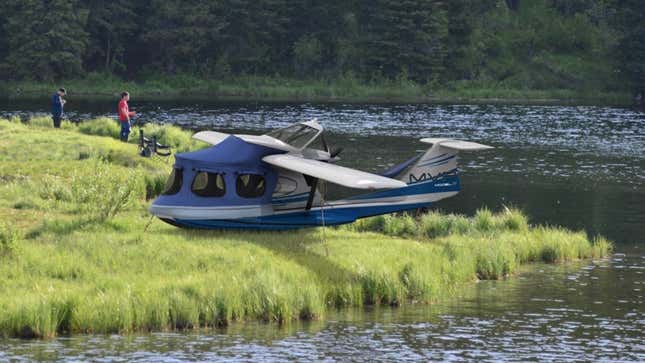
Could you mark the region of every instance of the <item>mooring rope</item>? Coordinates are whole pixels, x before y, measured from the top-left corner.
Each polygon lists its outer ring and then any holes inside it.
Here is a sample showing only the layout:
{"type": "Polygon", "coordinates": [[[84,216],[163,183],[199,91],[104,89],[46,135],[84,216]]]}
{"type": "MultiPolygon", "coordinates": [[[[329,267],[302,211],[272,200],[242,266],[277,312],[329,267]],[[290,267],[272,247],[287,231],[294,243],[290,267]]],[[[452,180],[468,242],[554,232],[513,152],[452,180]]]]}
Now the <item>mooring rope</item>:
{"type": "Polygon", "coordinates": [[[321,188],[321,214],[323,231],[324,231],[325,225],[325,218],[324,213],[325,199],[324,195],[326,190],[326,185],[324,181],[323,181],[320,190],[321,188]]]}
{"type": "Polygon", "coordinates": [[[142,232],[146,233],[149,227],[153,221],[153,220],[155,216],[153,215],[151,215],[151,216],[144,228],[144,231],[142,232]]]}

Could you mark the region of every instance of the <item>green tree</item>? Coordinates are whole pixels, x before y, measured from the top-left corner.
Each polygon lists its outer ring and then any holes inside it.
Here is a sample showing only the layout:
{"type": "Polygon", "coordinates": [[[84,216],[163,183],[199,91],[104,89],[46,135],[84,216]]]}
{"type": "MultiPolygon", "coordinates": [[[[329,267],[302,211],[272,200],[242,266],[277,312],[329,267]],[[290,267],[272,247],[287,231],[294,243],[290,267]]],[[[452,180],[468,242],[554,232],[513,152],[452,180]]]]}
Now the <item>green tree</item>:
{"type": "Polygon", "coordinates": [[[322,44],[316,37],[308,35],[303,35],[294,45],[294,61],[297,74],[301,76],[316,73],[316,70],[321,66],[322,54],[322,44]]]}
{"type": "Polygon", "coordinates": [[[564,15],[569,16],[573,16],[577,14],[586,12],[593,8],[595,3],[601,2],[597,0],[550,0],[550,6],[554,8],[564,15]]]}
{"type": "MultiPolygon", "coordinates": [[[[7,70],[3,69],[3,65],[5,61],[8,54],[8,36],[4,26],[0,26],[0,76],[6,79],[7,70]]],[[[7,12],[5,8],[3,3],[0,7],[0,24],[6,24],[7,20],[7,12]]]]}
{"type": "Polygon", "coordinates": [[[319,77],[324,74],[337,74],[343,72],[339,64],[340,60],[346,63],[348,59],[341,60],[343,56],[339,55],[341,43],[347,44],[348,48],[355,45],[346,43],[355,41],[356,27],[350,29],[351,25],[346,20],[348,15],[354,10],[354,1],[330,0],[325,1],[299,0],[288,0],[287,5],[287,11],[288,24],[285,36],[287,44],[291,44],[291,52],[281,54],[292,60],[296,74],[301,74],[305,73],[319,77]]]}
{"type": "Polygon", "coordinates": [[[6,0],[3,6],[8,15],[3,27],[7,35],[8,51],[6,65],[11,68],[13,77],[35,79],[51,79],[78,76],[83,73],[82,59],[88,40],[88,33],[84,30],[87,19],[87,10],[81,7],[81,2],[77,0],[6,0]]]}
{"type": "Polygon", "coordinates": [[[614,2],[614,6],[617,14],[616,19],[616,23],[621,33],[617,46],[617,60],[624,79],[635,96],[640,98],[639,102],[645,104],[645,14],[642,1],[638,0],[623,0],[614,2]]]}
{"type": "Polygon", "coordinates": [[[112,73],[117,69],[122,71],[126,68],[124,56],[128,43],[132,43],[138,27],[134,2],[127,0],[90,0],[88,4],[89,12],[87,30],[90,36],[90,40],[85,57],[85,63],[93,70],[103,70],[108,73],[112,73]]]}
{"type": "Polygon", "coordinates": [[[481,21],[481,18],[487,14],[497,6],[497,0],[451,0],[443,4],[448,20],[448,33],[445,41],[446,51],[446,55],[444,61],[446,72],[443,78],[447,80],[451,80],[472,79],[476,74],[483,55],[482,44],[477,44],[476,38],[473,33],[477,31],[477,27],[481,21]]]}
{"type": "Polygon", "coordinates": [[[443,61],[446,51],[444,42],[448,32],[446,11],[441,7],[442,1],[414,0],[377,0],[375,1],[362,1],[361,6],[361,13],[365,16],[360,23],[366,30],[365,37],[365,46],[369,57],[367,63],[370,72],[392,78],[406,72],[416,81],[426,81],[438,78],[443,71],[443,61]]]}
{"type": "Polygon", "coordinates": [[[505,0],[507,6],[509,10],[515,11],[519,10],[520,6],[520,0],[505,0]]]}
{"type": "Polygon", "coordinates": [[[224,12],[227,23],[222,32],[222,46],[231,66],[233,72],[239,74],[271,74],[289,69],[288,54],[293,43],[289,43],[287,37],[287,27],[289,22],[287,0],[225,0],[224,12]]]}
{"type": "Polygon", "coordinates": [[[365,59],[361,43],[362,38],[361,29],[358,18],[354,9],[346,9],[338,18],[341,22],[336,29],[340,32],[334,38],[333,44],[334,64],[336,72],[342,75],[358,73],[365,69],[365,59]]]}
{"type": "Polygon", "coordinates": [[[220,49],[217,45],[221,30],[227,25],[225,19],[220,15],[222,11],[222,3],[217,1],[191,0],[187,1],[175,0],[151,0],[149,12],[145,18],[145,30],[142,37],[147,49],[148,60],[159,69],[167,73],[185,72],[198,73],[206,71],[215,65],[220,49]]]}

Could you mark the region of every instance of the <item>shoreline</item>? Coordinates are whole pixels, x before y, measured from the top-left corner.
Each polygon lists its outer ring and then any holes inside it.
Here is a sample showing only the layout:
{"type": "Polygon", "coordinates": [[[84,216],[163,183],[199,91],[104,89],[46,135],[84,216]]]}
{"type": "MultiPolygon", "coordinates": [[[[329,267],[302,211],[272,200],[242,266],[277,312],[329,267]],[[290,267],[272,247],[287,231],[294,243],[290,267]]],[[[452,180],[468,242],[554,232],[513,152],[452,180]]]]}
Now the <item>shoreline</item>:
{"type": "MultiPolygon", "coordinates": [[[[507,208],[497,213],[484,209],[470,217],[432,212],[419,217],[389,215],[366,218],[345,226],[284,232],[216,231],[178,229],[150,217],[147,207],[161,189],[171,166],[165,159],[138,157],[136,144],[118,142],[119,126],[108,117],[85,121],[79,126],[64,121],[60,130],[52,130],[49,117],[31,118],[26,124],[17,119],[0,121],[0,179],[6,181],[0,185],[0,274],[4,275],[0,288],[13,293],[0,296],[0,337],[50,338],[62,335],[192,330],[224,326],[234,322],[257,321],[287,324],[293,321],[322,319],[328,310],[342,308],[429,303],[452,296],[461,287],[479,280],[498,280],[513,277],[522,265],[536,262],[555,263],[606,257],[612,251],[612,243],[600,236],[591,239],[586,233],[557,227],[531,226],[523,212],[507,208]]],[[[159,142],[173,145],[173,151],[193,150],[200,147],[187,132],[173,126],[146,125],[146,134],[157,134],[159,142]]]]}
{"type": "MultiPolygon", "coordinates": [[[[548,98],[510,98],[498,97],[484,98],[450,97],[403,98],[389,97],[374,97],[370,98],[354,97],[267,97],[213,94],[204,93],[194,94],[179,93],[175,95],[157,95],[145,93],[137,97],[138,100],[151,101],[166,101],[176,99],[188,99],[197,101],[232,102],[279,103],[292,103],[296,104],[305,103],[336,104],[434,104],[440,105],[444,104],[465,105],[469,104],[482,105],[488,104],[501,105],[534,105],[555,106],[559,105],[570,106],[595,106],[618,107],[629,107],[633,103],[621,101],[609,101],[593,98],[576,98],[570,99],[548,98]]],[[[0,96],[0,100],[29,100],[42,99],[46,95],[38,93],[24,94],[13,97],[4,97],[0,96]]],[[[118,94],[75,94],[77,99],[118,99],[118,94]]]]}
{"type": "Polygon", "coordinates": [[[105,99],[118,98],[121,90],[127,90],[139,99],[152,100],[163,100],[179,98],[199,100],[265,102],[304,103],[308,102],[323,103],[391,103],[470,104],[508,104],[630,106],[633,102],[628,92],[609,92],[596,90],[585,92],[569,89],[536,90],[499,88],[495,86],[461,85],[455,88],[422,86],[408,81],[382,81],[371,83],[361,83],[356,80],[305,80],[259,77],[243,77],[226,80],[207,80],[191,77],[167,78],[151,81],[124,81],[113,78],[85,79],[56,82],[0,82],[0,98],[7,100],[36,99],[50,96],[51,92],[63,85],[68,91],[69,97],[105,99]]]}

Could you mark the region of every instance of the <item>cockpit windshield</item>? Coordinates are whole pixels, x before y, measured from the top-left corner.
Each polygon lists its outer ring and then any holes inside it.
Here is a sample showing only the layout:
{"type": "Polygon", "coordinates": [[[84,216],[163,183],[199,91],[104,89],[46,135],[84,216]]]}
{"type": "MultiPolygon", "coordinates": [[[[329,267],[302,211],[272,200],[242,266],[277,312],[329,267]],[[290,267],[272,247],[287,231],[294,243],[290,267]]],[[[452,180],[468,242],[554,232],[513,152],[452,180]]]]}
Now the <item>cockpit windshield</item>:
{"type": "Polygon", "coordinates": [[[315,138],[319,131],[318,129],[302,124],[297,124],[269,132],[266,135],[280,140],[296,148],[301,149],[311,142],[315,138]]]}

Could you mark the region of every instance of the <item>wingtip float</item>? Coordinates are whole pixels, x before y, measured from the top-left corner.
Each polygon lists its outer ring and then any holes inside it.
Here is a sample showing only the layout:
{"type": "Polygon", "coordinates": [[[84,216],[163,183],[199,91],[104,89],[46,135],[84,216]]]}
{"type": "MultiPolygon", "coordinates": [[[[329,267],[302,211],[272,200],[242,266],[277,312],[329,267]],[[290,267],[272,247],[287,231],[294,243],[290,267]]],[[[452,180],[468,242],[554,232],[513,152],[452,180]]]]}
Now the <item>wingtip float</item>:
{"type": "Polygon", "coordinates": [[[458,194],[460,189],[456,156],[459,151],[485,150],[492,147],[476,143],[451,139],[423,138],[421,142],[432,145],[427,151],[379,175],[335,165],[337,152],[332,151],[325,142],[322,126],[314,120],[295,124],[261,135],[233,135],[211,131],[198,132],[192,137],[213,145],[206,149],[176,155],[176,161],[163,193],[150,206],[151,213],[166,222],[179,227],[220,229],[224,228],[282,230],[350,223],[359,218],[431,206],[436,201],[458,194]],[[350,197],[326,202],[319,188],[319,180],[358,190],[366,190],[350,197]]]}

